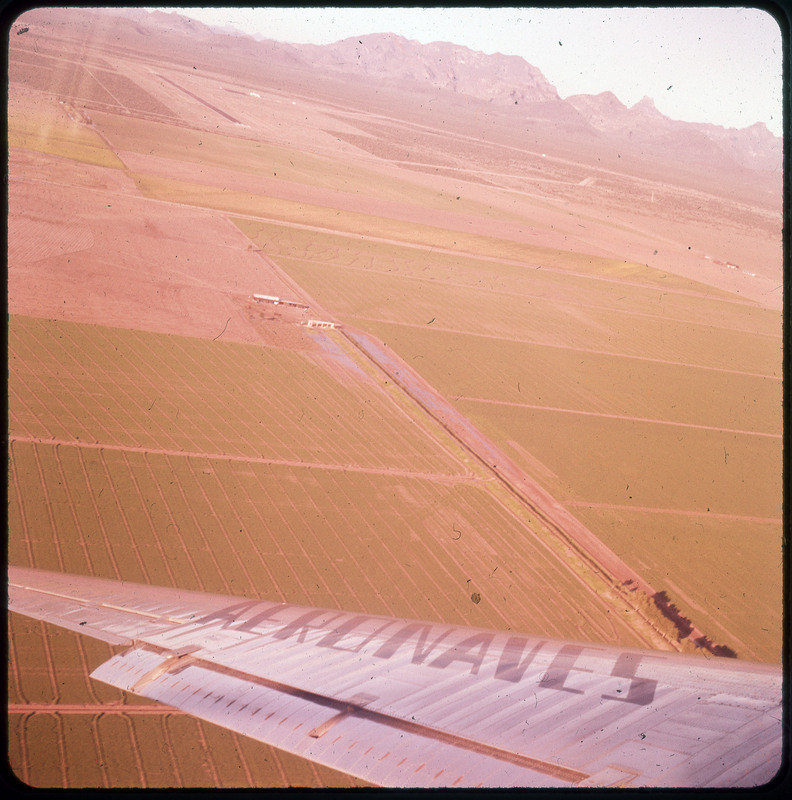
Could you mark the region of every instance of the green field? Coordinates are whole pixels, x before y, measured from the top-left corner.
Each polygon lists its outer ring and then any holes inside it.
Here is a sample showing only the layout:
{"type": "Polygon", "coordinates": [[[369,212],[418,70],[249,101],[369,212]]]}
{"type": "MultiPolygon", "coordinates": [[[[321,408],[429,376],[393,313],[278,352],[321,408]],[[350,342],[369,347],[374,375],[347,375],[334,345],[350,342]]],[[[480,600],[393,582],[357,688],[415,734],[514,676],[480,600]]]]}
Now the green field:
{"type": "Polygon", "coordinates": [[[528,341],[559,347],[577,348],[780,378],[780,315],[725,294],[648,267],[566,254],[566,260],[544,248],[523,252],[524,265],[509,264],[507,252],[517,244],[493,239],[488,255],[498,253],[501,260],[487,260],[377,242],[360,242],[348,237],[237,219],[237,225],[280,264],[324,306],[350,318],[418,325],[528,341]],[[585,272],[581,275],[564,274],[563,268],[585,272]],[[549,263],[536,263],[534,259],[548,259],[549,263]]]}
{"type": "Polygon", "coordinates": [[[506,339],[515,339],[549,346],[659,360],[780,378],[780,339],[760,336],[747,336],[742,329],[702,324],[696,320],[667,319],[662,316],[641,316],[593,306],[587,294],[578,302],[572,297],[551,300],[531,295],[528,287],[522,295],[491,289],[485,286],[468,286],[436,280],[428,267],[422,277],[384,274],[304,260],[281,257],[278,262],[324,306],[365,328],[370,321],[433,326],[433,330],[450,330],[506,339]]]}
{"type": "MultiPolygon", "coordinates": [[[[335,191],[342,187],[344,193],[401,202],[406,199],[425,208],[490,215],[494,212],[485,204],[469,200],[458,200],[453,196],[417,186],[413,182],[394,179],[383,181],[381,175],[358,164],[353,165],[337,160],[271,144],[256,138],[234,138],[206,131],[198,131],[143,119],[132,119],[111,114],[93,113],[96,123],[121,151],[148,153],[153,145],[159,158],[173,159],[174,163],[193,165],[192,174],[207,174],[213,182],[212,170],[228,170],[260,178],[276,178],[285,186],[291,183],[335,191]]],[[[184,191],[191,191],[189,182],[179,184],[144,182],[147,189],[155,193],[181,186],[184,191]]],[[[208,192],[207,197],[219,197],[215,192],[208,192]]],[[[258,199],[264,201],[264,192],[258,199]]]]}
{"type": "Polygon", "coordinates": [[[42,100],[34,113],[18,110],[12,101],[8,106],[8,146],[37,151],[70,159],[76,162],[119,169],[123,168],[123,164],[103,140],[99,134],[67,115],[63,108],[51,100],[42,100]]]}
{"type": "Polygon", "coordinates": [[[367,321],[364,327],[406,358],[432,385],[448,398],[458,397],[601,414],[741,430],[780,435],[782,386],[774,377],[734,374],[694,366],[623,357],[612,353],[582,353],[571,349],[505,339],[494,340],[474,333],[434,330],[434,326],[411,326],[367,321]]]}
{"type": "MultiPolygon", "coordinates": [[[[625,283],[638,290],[636,300],[647,304],[643,310],[650,310],[652,302],[657,303],[657,291],[647,294],[647,290],[682,292],[681,297],[671,296],[667,302],[698,305],[690,296],[700,293],[715,299],[734,299],[733,295],[688,278],[636,263],[507,239],[455,231],[444,231],[424,225],[401,225],[402,236],[395,242],[376,241],[376,237],[387,237],[387,226],[397,221],[384,220],[382,230],[377,226],[359,233],[375,237],[374,241],[359,241],[352,247],[342,225],[327,231],[309,231],[271,221],[240,218],[233,221],[247,236],[274,255],[307,260],[339,266],[355,266],[375,271],[436,279],[451,277],[470,286],[486,287],[489,281],[510,292],[538,285],[541,294],[548,286],[568,299],[574,298],[576,287],[589,291],[613,293],[625,283]]],[[[525,230],[529,232],[532,228],[526,221],[525,230]]]]}
{"type": "Polygon", "coordinates": [[[574,490],[574,499],[600,503],[679,510],[683,512],[709,512],[780,521],[781,465],[781,440],[740,434],[588,416],[550,410],[480,404],[462,400],[456,406],[483,431],[497,441],[514,440],[574,490]]]}

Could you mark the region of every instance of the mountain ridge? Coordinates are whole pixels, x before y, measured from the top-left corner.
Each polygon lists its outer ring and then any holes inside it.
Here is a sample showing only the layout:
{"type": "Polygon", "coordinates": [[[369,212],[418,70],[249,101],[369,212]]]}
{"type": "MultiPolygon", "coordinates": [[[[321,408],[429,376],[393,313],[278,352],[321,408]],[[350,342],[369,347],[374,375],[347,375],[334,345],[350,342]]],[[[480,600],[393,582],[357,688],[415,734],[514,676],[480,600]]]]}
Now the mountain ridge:
{"type": "MultiPolygon", "coordinates": [[[[653,150],[659,146],[698,147],[711,158],[720,157],[745,168],[769,171],[781,169],[782,142],[761,121],[744,129],[728,128],[713,124],[675,120],[658,111],[653,99],[647,96],[630,107],[624,105],[612,91],[590,96],[583,94],[562,98],[540,70],[520,56],[482,53],[463,46],[441,41],[423,44],[392,33],[382,33],[348,38],[329,45],[290,45],[310,66],[330,71],[345,72],[381,80],[410,81],[438,90],[471,97],[497,105],[530,105],[531,112],[563,124],[586,124],[599,133],[606,133],[653,150]]],[[[679,153],[684,161],[700,161],[697,153],[679,153]]]]}
{"type": "Polygon", "coordinates": [[[440,92],[445,98],[463,97],[470,103],[470,113],[479,113],[487,107],[516,127],[555,139],[594,141],[626,157],[664,161],[685,169],[725,170],[780,174],[784,144],[761,121],[740,130],[707,123],[677,121],[661,113],[649,96],[628,108],[611,91],[593,95],[579,94],[563,98],[539,69],[518,55],[488,54],[442,40],[426,44],[391,33],[377,33],[350,37],[328,45],[287,43],[237,30],[230,25],[210,26],[177,13],[115,8],[95,11],[132,20],[140,35],[160,34],[162,38],[189,35],[204,47],[209,59],[213,47],[232,58],[234,52],[258,59],[265,69],[301,70],[319,81],[332,78],[339,80],[354,76],[361,86],[394,89],[419,96],[440,92]]]}

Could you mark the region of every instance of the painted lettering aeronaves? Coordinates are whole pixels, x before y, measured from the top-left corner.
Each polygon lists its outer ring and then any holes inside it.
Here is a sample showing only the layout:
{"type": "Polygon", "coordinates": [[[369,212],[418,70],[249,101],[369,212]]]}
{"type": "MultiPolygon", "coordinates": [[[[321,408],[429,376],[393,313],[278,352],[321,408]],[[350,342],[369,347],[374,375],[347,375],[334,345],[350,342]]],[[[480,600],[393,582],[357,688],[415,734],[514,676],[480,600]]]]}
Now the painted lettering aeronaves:
{"type": "MultiPolygon", "coordinates": [[[[583,652],[603,654],[609,652],[593,646],[566,643],[560,646],[547,640],[536,640],[487,632],[475,632],[460,641],[450,642],[447,637],[459,629],[426,623],[395,620],[368,615],[350,616],[342,613],[328,618],[325,610],[311,609],[287,622],[279,618],[285,607],[260,601],[242,601],[214,611],[193,622],[193,624],[264,636],[277,640],[294,640],[303,643],[315,633],[318,638],[311,643],[317,647],[356,653],[365,651],[377,659],[391,659],[405,647],[413,646],[411,662],[442,670],[456,663],[469,664],[469,673],[476,675],[494,665],[493,678],[514,683],[521,682],[539,654],[556,652],[537,684],[540,689],[582,694],[583,690],[566,685],[572,671],[587,672],[593,671],[576,663],[583,652]],[[344,618],[343,622],[328,632],[333,621],[344,618]]],[[[630,681],[626,695],[601,694],[602,699],[641,705],[650,705],[654,698],[657,681],[636,675],[642,660],[650,657],[631,652],[622,652],[615,657],[610,676],[630,681]]]]}

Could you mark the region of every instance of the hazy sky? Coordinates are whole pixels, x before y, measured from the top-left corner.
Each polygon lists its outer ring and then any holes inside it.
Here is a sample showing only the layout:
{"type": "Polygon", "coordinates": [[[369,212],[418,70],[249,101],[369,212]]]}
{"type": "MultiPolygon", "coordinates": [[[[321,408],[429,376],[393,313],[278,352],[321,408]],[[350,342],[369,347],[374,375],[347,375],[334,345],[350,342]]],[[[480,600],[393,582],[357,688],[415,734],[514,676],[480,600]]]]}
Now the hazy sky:
{"type": "Polygon", "coordinates": [[[609,89],[628,107],[649,95],[660,111],[671,118],[743,128],[762,120],[775,135],[781,135],[782,52],[780,31],[773,17],[759,10],[742,8],[602,8],[552,9],[530,8],[307,8],[182,8],[180,12],[211,25],[233,25],[244,32],[286,42],[326,44],[365,33],[392,32],[420,42],[448,41],[487,53],[515,54],[539,68],[563,98],[578,93],[595,94],[609,89]]]}

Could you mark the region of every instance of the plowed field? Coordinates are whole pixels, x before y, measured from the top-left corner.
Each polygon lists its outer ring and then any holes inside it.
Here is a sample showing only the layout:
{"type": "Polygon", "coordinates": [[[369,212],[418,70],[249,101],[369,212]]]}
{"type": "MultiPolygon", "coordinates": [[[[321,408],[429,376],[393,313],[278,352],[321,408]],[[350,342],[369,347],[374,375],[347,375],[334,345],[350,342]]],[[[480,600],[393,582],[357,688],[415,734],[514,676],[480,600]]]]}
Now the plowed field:
{"type": "MultiPolygon", "coordinates": [[[[630,564],[645,563],[647,548],[656,554],[653,588],[665,592],[684,615],[721,634],[721,640],[743,657],[772,660],[780,657],[782,441],[781,329],[779,313],[641,265],[591,259],[586,270],[579,254],[569,254],[564,272],[560,253],[549,259],[549,267],[513,261],[434,252],[428,246],[375,242],[357,243],[349,237],[237,219],[238,226],[263,247],[320,302],[386,343],[466,416],[630,564]],[[691,519],[707,525],[709,520],[761,529],[762,567],[733,580],[747,562],[717,535],[691,539],[691,519]],[[663,552],[686,548],[703,567],[680,583],[664,566],[663,552]],[[621,513],[638,514],[639,523],[624,527],[619,524],[621,513]]],[[[493,252],[516,252],[493,241],[493,252]]]]}
{"type": "MultiPolygon", "coordinates": [[[[130,23],[95,37],[83,17],[31,11],[30,31],[9,41],[8,460],[8,557],[11,564],[214,592],[626,645],[682,648],[679,631],[647,601],[642,605],[507,484],[481,452],[505,454],[526,481],[547,491],[619,557],[710,638],[744,657],[778,662],[781,648],[781,250],[778,212],[690,188],[601,169],[594,151],[547,157],[524,148],[524,131],[491,140],[445,98],[456,132],[438,118],[351,84],[332,92],[237,55],[236,49],[168,48],[130,23]],[[414,369],[427,383],[415,395],[343,331],[309,330],[308,318],[356,327],[386,343],[390,369],[414,369]],[[300,307],[255,302],[254,292],[294,300],[300,307]],[[451,402],[456,428],[441,418],[451,402]]],[[[113,653],[107,644],[9,614],[9,763],[20,780],[37,787],[349,787],[362,782],[97,683],[88,674],[113,653]]]]}

